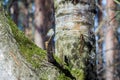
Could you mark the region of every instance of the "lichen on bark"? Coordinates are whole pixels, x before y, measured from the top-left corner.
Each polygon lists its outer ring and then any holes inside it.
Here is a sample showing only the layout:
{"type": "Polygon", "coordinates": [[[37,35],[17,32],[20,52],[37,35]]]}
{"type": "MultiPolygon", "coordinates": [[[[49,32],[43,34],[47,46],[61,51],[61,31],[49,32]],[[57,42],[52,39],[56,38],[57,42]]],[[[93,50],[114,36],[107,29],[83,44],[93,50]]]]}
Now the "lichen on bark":
{"type": "MultiPolygon", "coordinates": [[[[92,29],[94,25],[94,16],[95,14],[91,11],[95,9],[94,3],[95,5],[95,0],[55,0],[56,8],[56,20],[55,37],[55,42],[56,40],[55,47],[55,56],[57,56],[57,58],[60,64],[64,67],[69,70],[72,75],[77,79],[75,80],[83,80],[85,79],[94,80],[96,76],[95,75],[97,74],[93,73],[95,71],[95,67],[94,68],[88,65],[89,63],[90,65],[92,61],[94,63],[93,66],[95,66],[95,57],[94,55],[93,60],[91,57],[94,53],[95,55],[95,49],[94,44],[90,44],[93,43],[94,43],[94,36],[92,36],[91,38],[92,29]],[[91,71],[89,74],[89,68],[91,71]],[[90,75],[90,73],[93,74],[93,76],[90,75]],[[91,62],[89,62],[90,60],[91,62]]],[[[94,31],[93,34],[94,35],[94,31]]]]}

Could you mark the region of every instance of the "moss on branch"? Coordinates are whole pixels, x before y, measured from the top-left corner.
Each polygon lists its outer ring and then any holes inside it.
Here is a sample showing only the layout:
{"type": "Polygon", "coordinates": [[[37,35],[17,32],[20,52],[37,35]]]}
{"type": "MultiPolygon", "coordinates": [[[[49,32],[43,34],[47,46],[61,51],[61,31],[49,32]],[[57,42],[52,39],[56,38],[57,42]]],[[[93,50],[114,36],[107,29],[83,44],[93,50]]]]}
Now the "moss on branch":
{"type": "Polygon", "coordinates": [[[7,20],[9,24],[10,28],[11,27],[13,35],[17,43],[20,50],[21,55],[35,68],[39,68],[41,66],[41,62],[46,59],[46,51],[39,48],[31,41],[27,38],[25,36],[23,32],[19,30],[14,22],[9,18],[7,19],[9,20],[7,20]]]}

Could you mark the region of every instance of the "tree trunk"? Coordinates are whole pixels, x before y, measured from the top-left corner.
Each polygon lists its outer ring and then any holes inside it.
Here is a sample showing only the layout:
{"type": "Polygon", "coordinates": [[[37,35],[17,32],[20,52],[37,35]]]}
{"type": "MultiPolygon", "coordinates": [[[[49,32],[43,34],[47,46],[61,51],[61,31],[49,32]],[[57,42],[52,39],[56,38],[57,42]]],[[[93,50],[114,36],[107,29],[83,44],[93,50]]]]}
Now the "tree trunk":
{"type": "Polygon", "coordinates": [[[19,12],[18,1],[12,1],[11,5],[12,4],[12,6],[10,8],[10,10],[13,20],[17,26],[18,24],[18,20],[19,12]]]}
{"type": "Polygon", "coordinates": [[[115,17],[115,11],[114,11],[116,7],[116,5],[113,0],[107,0],[107,13],[108,17],[107,15],[108,19],[107,18],[108,21],[106,33],[106,40],[105,38],[106,44],[106,80],[116,80],[114,76],[115,74],[115,56],[117,56],[118,50],[116,49],[117,47],[118,42],[116,36],[115,35],[117,26],[118,26],[116,21],[114,17],[115,17]]]}
{"type": "Polygon", "coordinates": [[[49,29],[54,28],[55,23],[54,25],[55,18],[54,20],[55,16],[54,15],[54,0],[35,0],[36,9],[35,7],[36,11],[35,12],[35,26],[36,24],[35,31],[35,43],[39,45],[40,47],[40,44],[42,48],[45,49],[45,47],[46,49],[45,42],[48,41],[50,36],[47,35],[47,34],[49,30],[49,29]],[[41,37],[39,36],[37,35],[41,35],[41,37]]]}
{"type": "Polygon", "coordinates": [[[35,35],[34,40],[36,45],[43,49],[44,49],[44,39],[45,35],[44,34],[45,32],[44,31],[46,26],[45,23],[46,25],[45,20],[45,0],[35,0],[35,31],[34,35],[35,33],[34,37],[35,35]]]}
{"type": "Polygon", "coordinates": [[[92,30],[92,29],[94,25],[95,0],[55,0],[56,12],[56,16],[55,41],[55,55],[60,59],[59,62],[63,67],[67,67],[68,71],[69,69],[71,73],[76,79],[77,80],[85,80],[83,79],[90,80],[95,80],[96,76],[95,70],[96,72],[95,63],[95,44],[94,33],[92,30]],[[91,56],[93,57],[90,57],[91,56]],[[92,62],[94,63],[91,63],[92,62]]]}
{"type": "Polygon", "coordinates": [[[98,39],[96,44],[99,46],[95,47],[98,49],[96,50],[97,56],[97,60],[95,61],[98,61],[97,66],[97,71],[98,75],[97,73],[98,80],[102,80],[103,78],[103,74],[104,76],[102,69],[105,67],[103,66],[104,62],[103,64],[104,58],[104,54],[103,56],[104,52],[103,54],[103,48],[104,40],[103,42],[104,38],[104,31],[103,27],[105,26],[105,22],[104,24],[105,20],[104,21],[103,7],[104,7],[102,3],[104,1],[102,0],[98,0],[98,7],[99,5],[98,11],[98,15],[97,16],[98,20],[98,24],[97,27],[98,25],[97,30],[98,28],[97,32],[98,30],[97,37],[98,39]]]}

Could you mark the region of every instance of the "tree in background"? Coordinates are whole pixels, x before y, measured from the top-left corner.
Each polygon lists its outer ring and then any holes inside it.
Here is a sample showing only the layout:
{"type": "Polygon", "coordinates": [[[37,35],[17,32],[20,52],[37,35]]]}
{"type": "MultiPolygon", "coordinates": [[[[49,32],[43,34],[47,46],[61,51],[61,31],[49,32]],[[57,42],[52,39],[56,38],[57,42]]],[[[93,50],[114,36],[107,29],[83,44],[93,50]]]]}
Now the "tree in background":
{"type": "Polygon", "coordinates": [[[119,65],[117,64],[118,62],[119,61],[118,58],[119,58],[118,53],[118,40],[116,36],[116,31],[118,30],[116,30],[118,26],[118,24],[115,18],[116,14],[115,15],[116,5],[113,0],[107,0],[107,6],[106,4],[107,8],[107,13],[108,17],[107,15],[107,20],[106,35],[105,33],[106,37],[105,39],[106,45],[106,78],[105,76],[106,80],[117,80],[118,77],[117,76],[115,73],[117,71],[115,67],[119,65]],[[117,59],[117,63],[116,62],[117,59]]]}
{"type": "Polygon", "coordinates": [[[18,24],[18,20],[19,12],[18,1],[14,0],[10,1],[12,2],[8,1],[10,2],[10,7],[9,5],[11,15],[12,15],[13,20],[17,26],[18,24]]]}
{"type": "Polygon", "coordinates": [[[97,22],[95,23],[98,24],[94,26],[97,26],[96,31],[96,46],[97,44],[96,48],[97,60],[96,58],[97,66],[97,74],[98,80],[102,80],[103,79],[103,75],[105,74],[103,74],[105,70],[104,69],[104,64],[105,66],[104,59],[105,61],[104,56],[104,50],[103,52],[104,48],[103,45],[104,47],[104,40],[105,36],[104,38],[105,28],[104,30],[105,26],[106,19],[105,12],[105,8],[106,4],[105,6],[105,0],[104,1],[103,3],[103,0],[98,0],[98,2],[96,3],[98,11],[97,18],[96,17],[97,22]]]}
{"type": "Polygon", "coordinates": [[[35,33],[34,38],[35,36],[34,40],[36,45],[43,49],[44,49],[44,41],[45,37],[44,33],[46,33],[44,31],[46,27],[45,14],[45,0],[35,0],[35,31],[34,35],[35,33]]]}
{"type": "Polygon", "coordinates": [[[47,41],[48,40],[47,35],[48,30],[54,27],[54,12],[53,8],[54,10],[53,6],[54,8],[53,0],[35,0],[35,16],[34,14],[35,18],[35,21],[34,19],[35,25],[35,31],[34,40],[37,45],[42,48],[45,49],[45,41],[47,41]]]}
{"type": "Polygon", "coordinates": [[[25,35],[30,39],[33,40],[33,36],[34,28],[33,19],[34,15],[33,17],[34,11],[34,4],[33,0],[3,0],[3,4],[6,11],[7,10],[10,15],[20,30],[24,31],[25,35]]]}

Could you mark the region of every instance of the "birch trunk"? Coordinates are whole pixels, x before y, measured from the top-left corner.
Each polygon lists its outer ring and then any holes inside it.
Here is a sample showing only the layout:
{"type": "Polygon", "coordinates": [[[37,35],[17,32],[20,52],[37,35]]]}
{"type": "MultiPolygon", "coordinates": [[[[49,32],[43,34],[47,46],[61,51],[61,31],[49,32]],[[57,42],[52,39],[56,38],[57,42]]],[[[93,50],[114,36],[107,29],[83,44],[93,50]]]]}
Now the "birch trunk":
{"type": "Polygon", "coordinates": [[[95,0],[55,0],[56,12],[56,17],[55,40],[55,54],[60,60],[61,65],[68,68],[71,72],[72,75],[78,80],[85,80],[83,79],[90,80],[95,80],[96,75],[95,70],[96,70],[95,65],[95,47],[94,33],[92,30],[92,29],[94,25],[94,20],[95,0]],[[89,57],[92,56],[93,58],[89,57]],[[93,62],[92,64],[90,63],[93,62]],[[95,67],[90,67],[93,66],[95,67]]]}

